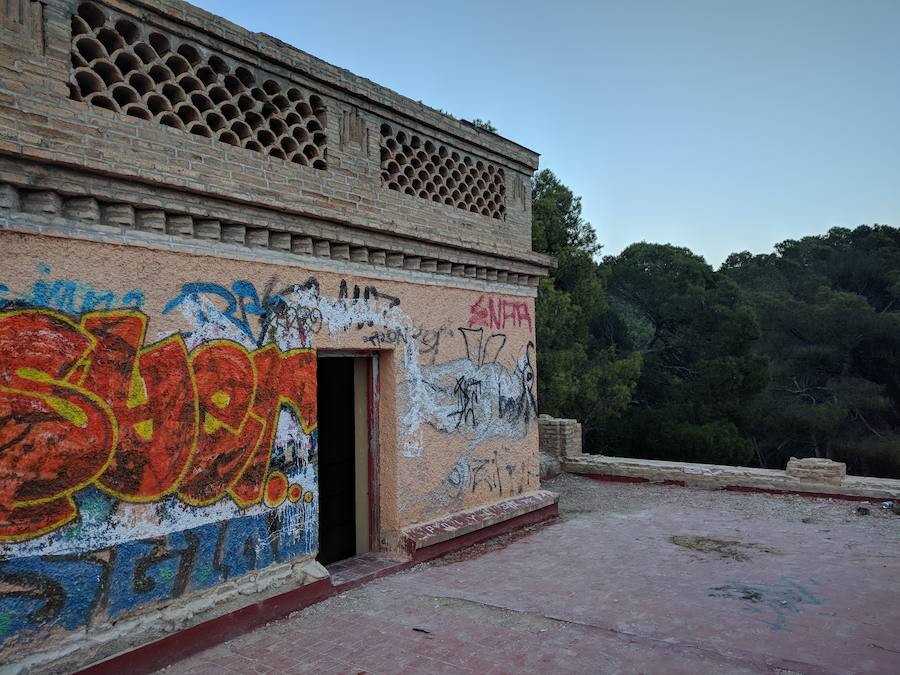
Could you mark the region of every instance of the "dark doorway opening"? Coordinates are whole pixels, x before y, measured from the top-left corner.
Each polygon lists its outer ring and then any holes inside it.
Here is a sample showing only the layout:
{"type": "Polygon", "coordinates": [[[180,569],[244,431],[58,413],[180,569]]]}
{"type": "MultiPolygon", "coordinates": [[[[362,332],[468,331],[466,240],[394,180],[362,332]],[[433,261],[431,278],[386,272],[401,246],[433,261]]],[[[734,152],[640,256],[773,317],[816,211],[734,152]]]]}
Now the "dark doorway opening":
{"type": "Polygon", "coordinates": [[[355,359],[351,357],[324,357],[320,356],[318,363],[318,467],[319,489],[319,553],[317,558],[321,564],[328,564],[357,555],[356,474],[356,426],[358,422],[355,412],[355,359]]]}

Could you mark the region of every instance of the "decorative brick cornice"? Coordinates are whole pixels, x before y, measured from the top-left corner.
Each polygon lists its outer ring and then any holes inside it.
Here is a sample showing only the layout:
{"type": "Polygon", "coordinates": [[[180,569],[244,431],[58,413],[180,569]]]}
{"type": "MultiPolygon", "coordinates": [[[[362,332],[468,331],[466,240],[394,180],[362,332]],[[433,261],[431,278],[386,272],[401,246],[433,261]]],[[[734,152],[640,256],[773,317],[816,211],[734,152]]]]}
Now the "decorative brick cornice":
{"type": "Polygon", "coordinates": [[[22,180],[16,181],[13,174],[2,171],[3,163],[0,159],[0,176],[9,182],[0,183],[0,211],[46,219],[60,218],[102,231],[118,230],[173,235],[211,243],[218,242],[290,253],[294,255],[337,260],[363,265],[416,271],[441,276],[453,276],[534,288],[547,269],[540,264],[454,249],[417,240],[363,231],[344,225],[308,217],[292,216],[265,209],[236,208],[226,202],[207,200],[199,207],[186,196],[149,191],[144,185],[121,183],[104,190],[85,177],[64,179],[58,172],[45,176],[21,174],[22,180]]]}

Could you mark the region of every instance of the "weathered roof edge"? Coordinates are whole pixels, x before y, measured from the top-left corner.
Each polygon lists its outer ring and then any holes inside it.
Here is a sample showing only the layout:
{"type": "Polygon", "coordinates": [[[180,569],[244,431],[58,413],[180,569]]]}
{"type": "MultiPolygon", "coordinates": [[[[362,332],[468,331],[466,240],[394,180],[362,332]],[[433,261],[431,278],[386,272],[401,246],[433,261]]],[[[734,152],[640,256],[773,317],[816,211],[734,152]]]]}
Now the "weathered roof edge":
{"type": "MultiPolygon", "coordinates": [[[[342,91],[373,106],[387,109],[420,125],[425,124],[474,145],[484,147],[534,171],[538,168],[540,154],[498,134],[479,129],[470,122],[459,120],[370,80],[327,62],[268,34],[250,31],[231,21],[182,0],[130,0],[129,4],[144,9],[256,55],[260,58],[297,72],[305,77],[342,91]]],[[[111,1],[112,6],[119,4],[111,1]]]]}

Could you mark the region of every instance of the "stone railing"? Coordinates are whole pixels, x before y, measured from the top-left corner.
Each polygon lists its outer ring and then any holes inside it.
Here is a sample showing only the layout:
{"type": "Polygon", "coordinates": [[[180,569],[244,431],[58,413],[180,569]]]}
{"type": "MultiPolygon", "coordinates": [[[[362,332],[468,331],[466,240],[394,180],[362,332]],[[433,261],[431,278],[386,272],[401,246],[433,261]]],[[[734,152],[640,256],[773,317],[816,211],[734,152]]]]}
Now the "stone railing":
{"type": "Polygon", "coordinates": [[[561,470],[571,473],[595,476],[600,478],[638,482],[656,482],[711,489],[725,489],[808,494],[875,500],[896,499],[900,494],[900,480],[886,479],[847,475],[845,464],[823,459],[790,459],[786,470],[776,470],[719,465],[687,463],[584,454],[579,456],[569,456],[561,459],[561,470]]]}
{"type": "Polygon", "coordinates": [[[723,489],[812,494],[859,499],[884,500],[900,498],[900,480],[886,479],[847,475],[846,464],[826,459],[812,458],[790,458],[785,470],[639,459],[625,457],[585,454],[582,449],[582,427],[576,420],[540,415],[538,422],[541,478],[547,478],[562,472],[592,476],[613,481],[665,483],[710,489],[723,489]]]}

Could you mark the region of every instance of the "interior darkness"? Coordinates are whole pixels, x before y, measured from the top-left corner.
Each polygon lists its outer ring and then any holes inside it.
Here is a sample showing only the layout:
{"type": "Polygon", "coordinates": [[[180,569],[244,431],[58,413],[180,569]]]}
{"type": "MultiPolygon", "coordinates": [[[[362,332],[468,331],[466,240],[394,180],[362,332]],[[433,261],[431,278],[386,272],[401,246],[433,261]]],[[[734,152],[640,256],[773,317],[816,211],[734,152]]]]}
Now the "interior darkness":
{"type": "Polygon", "coordinates": [[[318,458],[319,480],[319,563],[329,564],[355,555],[355,493],[354,470],[355,445],[354,422],[354,359],[341,357],[318,358],[318,458]]]}

